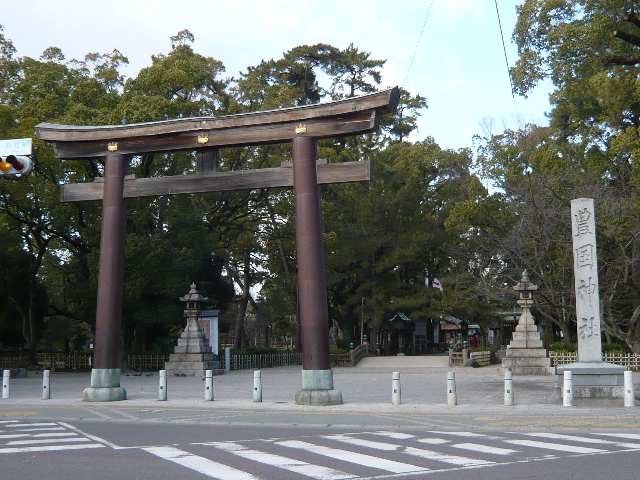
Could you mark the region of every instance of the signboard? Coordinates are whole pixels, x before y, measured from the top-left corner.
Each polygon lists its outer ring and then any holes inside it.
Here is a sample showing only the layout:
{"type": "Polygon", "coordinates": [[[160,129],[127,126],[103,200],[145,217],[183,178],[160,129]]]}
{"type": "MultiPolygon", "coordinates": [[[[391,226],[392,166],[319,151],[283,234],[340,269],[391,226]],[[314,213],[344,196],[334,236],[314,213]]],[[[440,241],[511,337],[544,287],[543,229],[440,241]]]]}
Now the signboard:
{"type": "Polygon", "coordinates": [[[22,139],[14,139],[0,140],[0,157],[5,157],[9,155],[20,156],[30,156],[32,153],[32,138],[24,138],[22,139]]]}

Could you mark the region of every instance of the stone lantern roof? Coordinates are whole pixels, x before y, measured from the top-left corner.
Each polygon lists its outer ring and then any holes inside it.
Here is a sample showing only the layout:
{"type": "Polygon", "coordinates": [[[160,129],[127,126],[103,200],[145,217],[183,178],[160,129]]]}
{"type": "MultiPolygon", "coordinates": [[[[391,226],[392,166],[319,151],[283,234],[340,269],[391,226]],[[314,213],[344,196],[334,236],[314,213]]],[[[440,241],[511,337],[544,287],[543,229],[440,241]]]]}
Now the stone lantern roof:
{"type": "Polygon", "coordinates": [[[179,300],[183,302],[195,302],[200,303],[208,301],[208,297],[201,295],[197,289],[195,282],[192,282],[189,292],[185,296],[179,297],[179,300]]]}
{"type": "Polygon", "coordinates": [[[527,270],[523,270],[521,280],[512,288],[516,291],[525,292],[536,291],[538,288],[538,286],[530,282],[527,270]]]}

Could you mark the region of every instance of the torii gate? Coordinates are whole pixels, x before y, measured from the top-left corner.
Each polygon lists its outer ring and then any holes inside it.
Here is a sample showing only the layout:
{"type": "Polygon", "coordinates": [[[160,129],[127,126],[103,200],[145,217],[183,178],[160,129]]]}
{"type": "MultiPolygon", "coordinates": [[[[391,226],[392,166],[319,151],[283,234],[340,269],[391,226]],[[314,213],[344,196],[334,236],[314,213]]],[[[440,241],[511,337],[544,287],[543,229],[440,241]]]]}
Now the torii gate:
{"type": "Polygon", "coordinates": [[[124,125],[100,126],[77,126],[42,123],[36,126],[37,137],[53,145],[56,157],[62,159],[104,158],[105,170],[103,181],[62,185],[61,202],[69,202],[102,199],[103,208],[96,317],[95,364],[91,374],[91,385],[82,392],[84,401],[113,401],[126,399],[126,392],[120,385],[119,355],[122,306],[126,215],[125,198],[184,193],[255,189],[293,186],[295,197],[299,306],[303,355],[302,386],[295,399],[298,404],[327,405],[342,403],[342,394],[334,388],[328,353],[328,313],[318,184],[363,181],[370,180],[370,166],[368,161],[318,165],[316,139],[358,134],[375,130],[380,113],[395,111],[399,98],[398,87],[381,92],[329,103],[217,117],[202,117],[124,125]],[[218,148],[229,146],[245,146],[293,142],[293,169],[287,167],[215,172],[218,148]],[[194,151],[198,151],[199,174],[144,178],[125,178],[129,156],[149,152],[194,151]]]}

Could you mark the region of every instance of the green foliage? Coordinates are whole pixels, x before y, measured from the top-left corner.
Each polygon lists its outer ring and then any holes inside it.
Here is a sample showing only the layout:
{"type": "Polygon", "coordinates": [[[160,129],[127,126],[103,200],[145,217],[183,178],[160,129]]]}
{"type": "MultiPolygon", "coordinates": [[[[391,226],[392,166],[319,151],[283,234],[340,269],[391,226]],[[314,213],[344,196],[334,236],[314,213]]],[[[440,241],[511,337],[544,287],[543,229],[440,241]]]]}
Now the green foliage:
{"type": "Polygon", "coordinates": [[[557,353],[574,353],[577,351],[576,344],[572,343],[562,342],[553,342],[548,348],[549,351],[557,353]]]}

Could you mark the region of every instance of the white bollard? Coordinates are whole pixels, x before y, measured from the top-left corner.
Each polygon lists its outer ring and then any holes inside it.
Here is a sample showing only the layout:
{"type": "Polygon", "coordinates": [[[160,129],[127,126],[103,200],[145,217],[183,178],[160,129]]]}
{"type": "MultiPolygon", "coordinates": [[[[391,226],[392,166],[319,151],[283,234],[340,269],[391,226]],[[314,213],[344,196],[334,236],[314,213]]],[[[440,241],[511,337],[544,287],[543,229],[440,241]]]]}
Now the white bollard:
{"type": "Polygon", "coordinates": [[[563,407],[573,407],[573,390],[572,371],[564,371],[563,382],[563,407]]]}
{"type": "Polygon", "coordinates": [[[43,370],[42,396],[42,400],[49,400],[50,398],[50,371],[48,370],[43,370]]]}
{"type": "Polygon", "coordinates": [[[512,372],[510,369],[506,369],[504,373],[504,406],[514,406],[513,382],[512,377],[512,372]]]}
{"type": "Polygon", "coordinates": [[[262,391],[261,370],[255,370],[254,373],[253,396],[253,402],[262,402],[262,391]]]}
{"type": "Polygon", "coordinates": [[[158,400],[161,401],[166,401],[167,399],[167,379],[166,370],[160,370],[159,373],[159,379],[158,400]]]}
{"type": "Polygon", "coordinates": [[[392,372],[392,405],[401,405],[401,389],[400,376],[400,372],[392,372]]]}
{"type": "Polygon", "coordinates": [[[231,348],[229,347],[225,347],[224,352],[224,365],[225,373],[230,373],[231,369],[231,348]]]}
{"type": "Polygon", "coordinates": [[[631,370],[624,371],[624,407],[631,407],[635,406],[635,399],[634,388],[633,373],[631,370]]]}
{"type": "Polygon", "coordinates": [[[2,393],[2,398],[5,399],[9,399],[10,397],[10,370],[6,369],[3,372],[2,393]]]}
{"type": "Polygon", "coordinates": [[[447,381],[447,402],[448,406],[452,407],[457,405],[457,400],[455,380],[455,372],[451,371],[452,372],[448,372],[447,381]]]}
{"type": "Polygon", "coordinates": [[[214,399],[213,371],[211,370],[205,370],[205,384],[204,401],[213,401],[214,399]]]}

